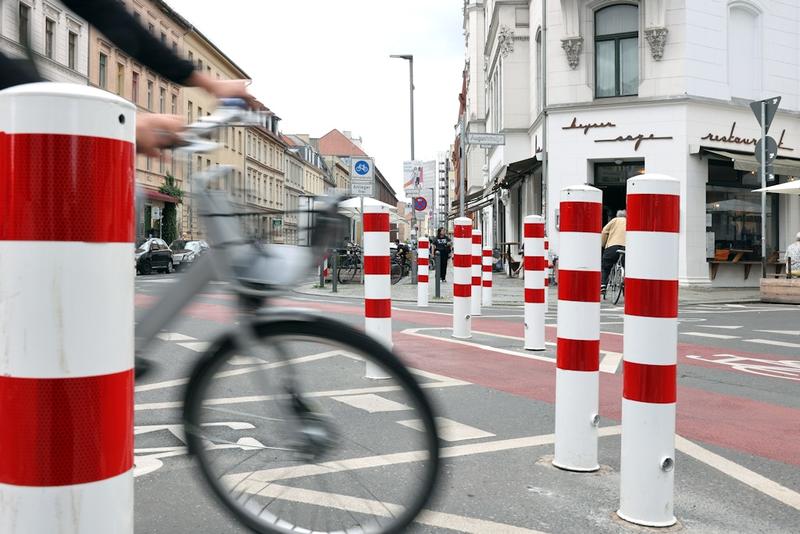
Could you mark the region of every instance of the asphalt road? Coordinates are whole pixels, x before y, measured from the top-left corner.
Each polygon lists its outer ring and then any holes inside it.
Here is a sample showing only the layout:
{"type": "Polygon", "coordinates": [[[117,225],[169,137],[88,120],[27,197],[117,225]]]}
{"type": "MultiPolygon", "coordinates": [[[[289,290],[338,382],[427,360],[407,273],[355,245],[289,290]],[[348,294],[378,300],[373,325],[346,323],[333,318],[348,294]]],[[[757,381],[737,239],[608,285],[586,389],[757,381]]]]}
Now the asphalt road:
{"type": "MultiPolygon", "coordinates": [[[[393,306],[394,349],[416,373],[437,408],[446,456],[439,494],[413,532],[639,532],[643,530],[615,519],[619,490],[619,435],[623,307],[603,306],[601,322],[602,339],[600,472],[589,474],[568,473],[551,467],[555,373],[555,303],[551,303],[547,318],[548,351],[537,353],[522,351],[522,308],[494,308],[473,319],[473,339],[459,342],[450,338],[450,305],[434,305],[422,311],[411,303],[393,306]]],[[[681,528],[691,532],[796,532],[800,513],[800,309],[785,305],[687,305],[680,309],[678,419],[675,495],[675,512],[681,528]]],[[[210,286],[154,344],[151,356],[160,363],[159,369],[136,386],[136,531],[140,533],[245,532],[217,505],[198,476],[196,464],[186,455],[179,427],[183,383],[203,349],[235,321],[235,303],[222,283],[210,286]]],[[[342,426],[369,431],[374,424],[380,435],[368,445],[383,453],[412,450],[420,435],[407,423],[408,413],[377,408],[403,402],[390,392],[369,393],[357,402],[352,397],[353,389],[374,387],[348,359],[330,358],[316,379],[333,383],[323,401],[335,411],[342,426]]],[[[350,299],[312,298],[290,294],[277,300],[277,305],[307,308],[359,327],[363,324],[362,303],[350,299]]],[[[137,277],[137,308],[142,311],[181,274],[137,277]]],[[[388,466],[384,474],[403,488],[414,461],[388,466]]],[[[252,394],[245,382],[233,380],[226,391],[230,397],[252,394]]],[[[319,513],[318,507],[307,506],[309,513],[319,513]]],[[[253,363],[243,360],[240,369],[253,363]]]]}

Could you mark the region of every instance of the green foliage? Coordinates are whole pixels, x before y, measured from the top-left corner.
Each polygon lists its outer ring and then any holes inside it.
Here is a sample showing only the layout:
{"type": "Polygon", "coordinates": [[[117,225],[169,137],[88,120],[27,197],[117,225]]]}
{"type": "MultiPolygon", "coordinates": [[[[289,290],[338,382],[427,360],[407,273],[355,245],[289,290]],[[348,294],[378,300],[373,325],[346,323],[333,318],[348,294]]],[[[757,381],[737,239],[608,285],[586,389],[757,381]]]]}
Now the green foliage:
{"type": "Polygon", "coordinates": [[[172,243],[178,237],[177,232],[177,213],[176,204],[170,203],[166,203],[163,210],[162,229],[162,239],[168,243],[172,243]]]}
{"type": "Polygon", "coordinates": [[[160,187],[159,191],[164,194],[174,197],[179,204],[181,202],[183,197],[184,193],[176,184],[174,176],[169,173],[165,175],[165,184],[160,187]]]}

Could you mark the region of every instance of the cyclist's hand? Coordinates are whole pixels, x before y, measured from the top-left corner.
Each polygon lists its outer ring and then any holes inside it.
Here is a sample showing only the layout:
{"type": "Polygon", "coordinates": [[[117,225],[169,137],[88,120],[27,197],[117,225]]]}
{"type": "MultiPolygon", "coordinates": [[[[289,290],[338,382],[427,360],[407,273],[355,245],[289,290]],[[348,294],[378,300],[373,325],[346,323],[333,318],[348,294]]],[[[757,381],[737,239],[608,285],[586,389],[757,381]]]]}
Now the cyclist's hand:
{"type": "Polygon", "coordinates": [[[174,147],[180,140],[179,135],[185,127],[185,123],[180,116],[140,113],[137,115],[136,130],[136,148],[138,152],[148,156],[158,157],[163,149],[174,147]]]}
{"type": "Polygon", "coordinates": [[[224,80],[214,79],[204,73],[197,71],[189,78],[188,83],[192,86],[202,88],[219,99],[224,98],[240,98],[245,100],[250,107],[255,107],[256,102],[253,96],[248,90],[249,80],[224,80]]]}

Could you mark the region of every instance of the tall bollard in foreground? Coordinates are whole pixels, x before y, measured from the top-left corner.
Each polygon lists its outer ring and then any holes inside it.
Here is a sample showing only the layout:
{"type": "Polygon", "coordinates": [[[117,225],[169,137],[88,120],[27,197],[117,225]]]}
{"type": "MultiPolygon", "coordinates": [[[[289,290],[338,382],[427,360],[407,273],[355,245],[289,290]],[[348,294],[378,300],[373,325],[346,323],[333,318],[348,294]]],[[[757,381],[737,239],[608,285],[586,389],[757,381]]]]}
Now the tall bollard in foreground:
{"type": "MultiPolygon", "coordinates": [[[[379,206],[365,206],[363,217],[364,261],[365,331],[391,348],[393,344],[392,339],[391,312],[391,288],[389,240],[390,225],[389,220],[389,213],[382,211],[379,206]]],[[[366,362],[365,377],[371,379],[384,379],[389,377],[384,370],[375,364],[366,362]]]]}
{"type": "Polygon", "coordinates": [[[544,220],[541,216],[531,215],[524,218],[524,296],[525,300],[524,309],[524,349],[529,350],[545,350],[545,311],[544,288],[541,272],[544,261],[544,220]]]}
{"type": "Polygon", "coordinates": [[[417,303],[418,307],[427,307],[429,303],[429,240],[426,238],[420,238],[418,244],[418,296],[417,303]]]}
{"type": "Polygon", "coordinates": [[[561,190],[560,215],[559,275],[557,313],[558,317],[555,424],[555,454],[553,464],[562,469],[587,472],[599,469],[598,458],[600,307],[600,287],[602,212],[602,191],[589,186],[574,186],[561,190]]]}
{"type": "Polygon", "coordinates": [[[471,292],[472,286],[471,282],[472,256],[472,220],[463,216],[454,220],[453,291],[453,337],[463,339],[471,339],[471,292]]]}
{"type": "Polygon", "coordinates": [[[493,305],[492,278],[492,261],[493,263],[492,247],[483,247],[482,266],[482,304],[486,307],[490,307],[493,305]]]}
{"type": "Polygon", "coordinates": [[[471,281],[472,285],[471,292],[471,316],[481,316],[482,284],[482,235],[481,230],[473,229],[472,234],[472,263],[471,272],[472,276],[471,281]]]}
{"type": "Polygon", "coordinates": [[[134,233],[134,172],[135,106],[105,91],[72,84],[40,83],[14,87],[0,92],[0,286],[0,334],[3,354],[0,358],[0,532],[7,534],[55,533],[66,534],[133,534],[133,496],[134,278],[132,260],[134,233]]]}
{"type": "Polygon", "coordinates": [[[676,386],[679,234],[680,226],[680,181],[662,175],[646,174],[629,179],[627,185],[627,208],[625,300],[621,462],[621,485],[619,517],[633,523],[646,526],[670,526],[677,522],[673,514],[674,450],[676,407],[676,386]]]}

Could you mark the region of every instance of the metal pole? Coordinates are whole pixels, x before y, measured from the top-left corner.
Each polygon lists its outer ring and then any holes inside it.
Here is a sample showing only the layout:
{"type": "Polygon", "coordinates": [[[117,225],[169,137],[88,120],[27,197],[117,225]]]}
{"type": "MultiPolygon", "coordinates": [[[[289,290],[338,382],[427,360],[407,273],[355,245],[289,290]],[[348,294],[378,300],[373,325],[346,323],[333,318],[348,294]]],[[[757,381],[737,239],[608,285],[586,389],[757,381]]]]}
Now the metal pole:
{"type": "MultiPolygon", "coordinates": [[[[547,0],[542,1],[542,50],[540,59],[542,63],[542,111],[543,115],[542,126],[542,215],[545,219],[545,227],[548,228],[550,220],[547,211],[548,208],[547,195],[549,189],[548,182],[549,163],[548,158],[547,113],[547,61],[547,0]]],[[[552,235],[548,230],[547,235],[552,235]]],[[[534,153],[536,148],[534,145],[534,153]]]]}
{"type": "Polygon", "coordinates": [[[414,108],[414,79],[413,56],[409,56],[410,80],[410,127],[411,149],[411,160],[415,160],[415,145],[414,108]]]}
{"type": "Polygon", "coordinates": [[[338,291],[337,283],[338,279],[338,250],[334,249],[331,262],[332,274],[331,276],[332,280],[332,293],[337,293],[338,291]]]}
{"type": "Polygon", "coordinates": [[[465,129],[464,122],[466,113],[461,117],[460,124],[459,163],[459,217],[465,217],[465,157],[465,129]]]}
{"type": "Polygon", "coordinates": [[[363,195],[360,195],[360,205],[361,229],[361,235],[360,258],[360,263],[361,269],[360,278],[360,282],[363,286],[364,282],[364,245],[365,247],[364,238],[364,199],[363,195]]]}
{"type": "Polygon", "coordinates": [[[325,279],[324,270],[325,260],[324,257],[320,264],[319,269],[319,286],[320,288],[324,288],[324,283],[325,279]]]}
{"type": "MultiPolygon", "coordinates": [[[[761,179],[761,185],[762,189],[767,187],[766,168],[766,129],[765,114],[766,102],[761,101],[761,163],[760,167],[761,179]]],[[[761,197],[761,254],[762,278],[766,278],[766,197],[767,193],[762,190],[761,197]]]]}
{"type": "Polygon", "coordinates": [[[434,253],[433,265],[434,269],[433,270],[435,278],[435,292],[434,296],[437,300],[441,298],[441,272],[439,271],[440,267],[441,258],[437,249],[434,253]]]}

